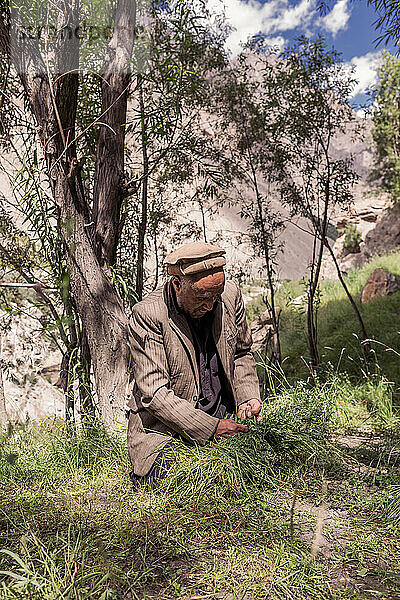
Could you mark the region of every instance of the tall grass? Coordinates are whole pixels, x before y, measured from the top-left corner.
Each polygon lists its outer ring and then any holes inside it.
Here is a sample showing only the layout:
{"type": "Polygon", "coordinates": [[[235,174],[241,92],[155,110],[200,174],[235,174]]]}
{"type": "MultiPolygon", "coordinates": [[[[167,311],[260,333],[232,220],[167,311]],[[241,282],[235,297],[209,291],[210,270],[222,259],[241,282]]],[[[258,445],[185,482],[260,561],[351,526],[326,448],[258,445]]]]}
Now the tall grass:
{"type": "MultiPolygon", "coordinates": [[[[84,430],[67,427],[64,422],[50,420],[14,429],[0,438],[0,600],[187,600],[197,598],[293,600],[314,599],[323,600],[361,598],[359,586],[353,594],[351,581],[367,576],[381,585],[383,597],[391,598],[389,589],[395,589],[398,566],[400,511],[399,499],[400,429],[396,405],[399,365],[396,324],[400,295],[376,301],[363,310],[369,320],[371,337],[375,337],[378,363],[366,364],[350,307],[336,284],[325,283],[321,298],[319,332],[326,363],[318,372],[308,367],[303,314],[288,304],[290,297],[303,292],[300,283],[281,287],[280,296],[283,347],[287,357],[283,372],[267,372],[270,390],[263,403],[263,423],[248,419],[249,433],[198,447],[176,442],[165,457],[172,469],[158,490],[143,487],[136,491],[131,486],[125,439],[110,434],[98,423],[84,430]],[[316,561],[309,554],[315,528],[315,512],[307,513],[307,507],[318,507],[324,489],[324,502],[332,513],[323,535],[335,540],[337,521],[340,539],[346,538],[346,544],[336,544],[329,559],[315,549],[316,561]],[[293,374],[304,373],[304,381],[293,383],[293,374]],[[356,438],[355,446],[347,447],[343,440],[356,438]],[[349,583],[339,582],[337,573],[349,583]]],[[[348,277],[353,293],[358,294],[370,271],[380,265],[400,274],[400,255],[377,261],[348,277]]],[[[260,358],[259,369],[267,368],[260,358]]]]}
{"type": "Polygon", "coordinates": [[[0,598],[6,600],[73,600],[87,600],[97,597],[101,600],[116,598],[114,592],[106,586],[108,578],[108,574],[87,564],[86,560],[88,541],[80,531],[70,527],[66,534],[57,532],[51,544],[43,542],[33,533],[21,537],[19,554],[7,549],[0,550],[3,568],[0,573],[6,580],[1,583],[0,598]]]}
{"type": "MultiPolygon", "coordinates": [[[[0,457],[0,491],[2,498],[0,513],[0,600],[122,600],[212,598],[268,598],[272,600],[352,598],[346,590],[335,596],[330,591],[336,568],[320,560],[312,560],[308,535],[315,525],[312,519],[304,528],[304,517],[295,512],[296,502],[319,504],[322,482],[328,482],[327,502],[347,504],[346,520],[355,528],[350,511],[368,511],[359,528],[374,527],[386,532],[384,548],[394,557],[395,524],[398,520],[396,430],[382,429],[379,454],[371,447],[374,469],[362,476],[365,457],[346,453],[337,435],[362,427],[369,440],[372,429],[378,424],[376,398],[380,393],[384,405],[390,399],[390,385],[374,379],[355,386],[350,379],[333,372],[329,378],[313,377],[311,383],[284,384],[277,393],[268,395],[263,404],[263,422],[248,419],[249,433],[199,447],[177,442],[166,457],[172,467],[169,476],[157,490],[143,488],[137,491],[131,487],[125,440],[108,434],[100,424],[84,432],[69,428],[61,421],[50,421],[15,430],[2,438],[0,457]],[[360,486],[361,477],[376,490],[370,497],[360,486]]],[[[353,542],[359,556],[365,556],[362,535],[358,546],[353,542]]],[[[338,553],[335,565],[346,559],[338,553]]],[[[371,529],[364,534],[370,544],[371,529]]]]}
{"type": "Polygon", "coordinates": [[[67,473],[78,475],[84,478],[92,477],[104,469],[108,471],[118,464],[126,462],[126,452],[124,439],[109,434],[101,423],[95,422],[89,427],[79,430],[74,426],[70,426],[61,420],[50,418],[44,421],[25,426],[17,426],[15,430],[8,434],[3,434],[0,450],[0,478],[11,478],[15,480],[30,481],[45,477],[47,482],[56,481],[67,473]]]}
{"type": "MultiPolygon", "coordinates": [[[[341,285],[338,281],[326,281],[321,283],[320,305],[318,313],[318,331],[319,353],[324,365],[331,364],[335,370],[338,367],[356,380],[367,380],[376,369],[388,380],[395,383],[395,399],[399,398],[400,382],[399,360],[395,353],[400,351],[400,329],[398,317],[400,313],[400,291],[384,298],[379,298],[366,305],[361,305],[360,296],[362,289],[373,270],[379,267],[386,268],[397,276],[400,282],[400,252],[395,252],[389,255],[375,258],[362,268],[353,270],[348,274],[346,282],[361,311],[369,337],[377,342],[372,344],[376,359],[366,363],[361,341],[359,326],[341,285]]],[[[285,282],[279,289],[276,302],[282,309],[280,323],[282,354],[285,360],[283,366],[286,376],[291,380],[308,377],[308,348],[304,305],[294,306],[291,301],[305,292],[304,282],[285,282]]],[[[252,319],[266,309],[261,297],[248,304],[246,310],[252,319]]]]}
{"type": "Polygon", "coordinates": [[[0,523],[6,524],[6,534],[0,552],[0,600],[86,600],[90,599],[112,600],[118,597],[110,584],[113,567],[93,558],[99,550],[99,540],[95,531],[91,529],[85,509],[81,507],[73,508],[73,498],[77,495],[89,493],[107,484],[111,491],[116,481],[127,478],[128,466],[125,439],[109,434],[100,423],[93,423],[91,427],[79,430],[60,420],[47,419],[43,422],[17,428],[2,436],[0,448],[0,490],[3,500],[0,506],[0,523]]]}
{"type": "Polygon", "coordinates": [[[341,451],[331,441],[329,435],[329,407],[318,401],[308,398],[306,402],[300,396],[304,390],[299,389],[299,395],[294,402],[292,398],[284,398],[277,402],[264,406],[264,418],[262,424],[248,418],[249,431],[245,434],[224,440],[204,448],[190,447],[179,444],[169,452],[167,457],[174,465],[163,487],[163,492],[173,499],[176,506],[187,506],[198,507],[224,505],[235,499],[246,498],[251,499],[261,489],[275,490],[279,488],[281,492],[285,489],[291,490],[298,480],[310,473],[333,473],[341,469],[341,451]]]}

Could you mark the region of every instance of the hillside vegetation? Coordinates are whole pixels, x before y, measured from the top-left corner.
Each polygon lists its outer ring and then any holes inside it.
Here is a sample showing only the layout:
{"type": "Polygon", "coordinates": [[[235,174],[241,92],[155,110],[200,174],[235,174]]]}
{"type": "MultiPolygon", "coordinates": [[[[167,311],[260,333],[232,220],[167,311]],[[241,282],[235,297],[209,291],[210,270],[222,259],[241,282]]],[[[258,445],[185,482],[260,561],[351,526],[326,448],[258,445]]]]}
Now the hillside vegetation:
{"type": "MultiPolygon", "coordinates": [[[[354,381],[365,380],[376,376],[394,384],[394,391],[398,391],[400,384],[399,356],[400,350],[400,291],[365,305],[360,304],[360,296],[362,289],[371,273],[378,267],[384,268],[395,274],[400,282],[400,252],[395,252],[386,256],[377,257],[360,269],[353,269],[346,278],[346,282],[361,311],[371,343],[373,354],[367,361],[360,340],[360,329],[354,313],[342,287],[338,281],[325,281],[320,284],[318,319],[318,335],[320,356],[323,363],[322,371],[347,373],[354,381]]],[[[305,281],[285,282],[279,290],[277,296],[277,303],[282,309],[280,321],[281,340],[285,374],[291,380],[312,376],[308,362],[307,334],[305,316],[306,300],[295,305],[292,301],[305,293],[305,281]]],[[[247,306],[248,318],[252,320],[266,308],[261,295],[255,300],[247,306]]]]}
{"type": "MultiPolygon", "coordinates": [[[[13,428],[3,434],[0,455],[0,582],[0,600],[189,600],[212,599],[240,600],[369,599],[395,600],[400,590],[400,451],[400,416],[393,401],[398,393],[400,358],[396,351],[400,292],[363,307],[363,313],[375,344],[377,362],[365,360],[357,337],[357,324],[338,284],[329,282],[322,285],[319,315],[319,331],[324,367],[314,372],[308,366],[303,313],[289,302],[303,292],[302,282],[283,285],[279,291],[285,371],[263,401],[263,422],[248,421],[250,432],[200,448],[177,442],[169,452],[170,475],[158,489],[133,489],[128,473],[130,469],[124,435],[108,435],[97,422],[83,431],[55,419],[13,428]],[[388,351],[378,341],[393,349],[388,351]]],[[[400,275],[400,253],[377,259],[347,277],[353,293],[358,295],[370,272],[379,265],[400,275]]],[[[260,298],[248,307],[250,317],[263,309],[260,298]]]]}
{"type": "MultiPolygon", "coordinates": [[[[156,489],[134,490],[128,475],[130,470],[124,434],[111,436],[97,423],[83,430],[52,419],[16,427],[3,434],[0,449],[0,600],[190,600],[213,599],[237,600],[372,599],[396,600],[400,591],[400,418],[397,403],[400,379],[398,317],[400,306],[400,292],[361,307],[371,337],[374,355],[366,360],[358,338],[358,325],[338,283],[326,282],[321,286],[318,328],[323,366],[315,371],[308,366],[304,313],[290,302],[304,292],[304,282],[285,283],[279,291],[284,368],[263,401],[263,423],[249,422],[249,433],[201,447],[176,442],[166,459],[171,463],[170,476],[156,489]]],[[[378,258],[347,277],[356,301],[372,269],[383,266],[400,277],[400,252],[378,258]]],[[[260,298],[247,306],[250,319],[265,308],[260,298]]],[[[258,368],[263,376],[262,356],[258,368]]]]}
{"type": "MultiPolygon", "coordinates": [[[[304,281],[283,283],[278,293],[284,362],[281,374],[265,373],[272,384],[263,401],[263,423],[248,420],[249,433],[199,447],[176,442],[166,458],[172,470],[158,489],[133,489],[124,434],[109,435],[97,422],[84,430],[54,419],[12,427],[0,439],[0,600],[263,600],[398,599],[400,591],[400,413],[398,405],[400,382],[400,357],[398,317],[400,310],[400,291],[360,307],[371,339],[372,355],[366,355],[359,340],[358,324],[339,282],[323,282],[319,295],[318,330],[322,366],[314,370],[309,366],[304,309],[298,299],[305,291],[304,281]]],[[[346,277],[358,304],[362,288],[374,268],[383,266],[400,277],[400,251],[377,259],[346,277]]],[[[265,309],[261,296],[247,306],[250,320],[265,309]]],[[[258,356],[259,375],[264,377],[265,361],[258,356]]]]}

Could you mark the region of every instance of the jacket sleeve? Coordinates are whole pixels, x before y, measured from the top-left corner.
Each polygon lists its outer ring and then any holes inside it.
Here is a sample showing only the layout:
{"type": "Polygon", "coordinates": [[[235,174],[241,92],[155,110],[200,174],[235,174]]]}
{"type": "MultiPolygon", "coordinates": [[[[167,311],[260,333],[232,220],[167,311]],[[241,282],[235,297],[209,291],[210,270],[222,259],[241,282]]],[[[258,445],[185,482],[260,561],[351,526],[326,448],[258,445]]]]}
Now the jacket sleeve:
{"type": "Polygon", "coordinates": [[[251,351],[252,343],[252,338],[250,328],[247,321],[243,299],[238,287],[235,302],[235,322],[237,329],[236,345],[234,359],[234,375],[233,382],[236,395],[237,406],[252,399],[256,399],[260,401],[260,390],[256,367],[255,359],[251,351]]]}
{"type": "Polygon", "coordinates": [[[133,318],[131,322],[131,346],[133,362],[132,367],[136,384],[140,397],[137,401],[137,407],[138,411],[145,409],[151,413],[171,429],[183,435],[200,443],[205,443],[213,436],[217,427],[219,420],[196,408],[187,400],[175,395],[171,387],[168,364],[161,328],[161,324],[156,322],[155,318],[142,309],[134,309],[133,318]]]}

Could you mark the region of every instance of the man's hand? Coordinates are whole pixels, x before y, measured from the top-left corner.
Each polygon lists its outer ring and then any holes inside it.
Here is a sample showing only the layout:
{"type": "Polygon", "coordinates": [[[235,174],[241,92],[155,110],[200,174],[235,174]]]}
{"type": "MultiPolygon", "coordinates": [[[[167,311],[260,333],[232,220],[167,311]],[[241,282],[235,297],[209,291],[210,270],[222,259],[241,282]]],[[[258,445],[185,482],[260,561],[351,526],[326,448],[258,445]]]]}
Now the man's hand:
{"type": "Polygon", "coordinates": [[[242,424],[238,423],[231,419],[220,419],[214,436],[215,438],[232,436],[237,434],[241,432],[248,432],[248,427],[242,424]]]}
{"type": "Polygon", "coordinates": [[[237,415],[239,420],[242,420],[253,415],[257,415],[257,421],[260,422],[262,421],[261,406],[260,402],[256,399],[253,399],[240,405],[238,409],[237,415]]]}

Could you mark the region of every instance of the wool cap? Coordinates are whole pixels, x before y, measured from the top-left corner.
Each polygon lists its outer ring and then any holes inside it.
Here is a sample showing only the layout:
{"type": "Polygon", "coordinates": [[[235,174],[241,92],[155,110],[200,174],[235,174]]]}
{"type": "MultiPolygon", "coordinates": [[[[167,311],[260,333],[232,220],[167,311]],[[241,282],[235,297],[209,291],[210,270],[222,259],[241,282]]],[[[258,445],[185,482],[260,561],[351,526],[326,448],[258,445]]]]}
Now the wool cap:
{"type": "Polygon", "coordinates": [[[166,256],[165,263],[167,266],[168,274],[173,275],[190,275],[222,267],[226,264],[226,259],[224,258],[225,250],[218,246],[202,242],[191,242],[183,245],[166,256]]]}

